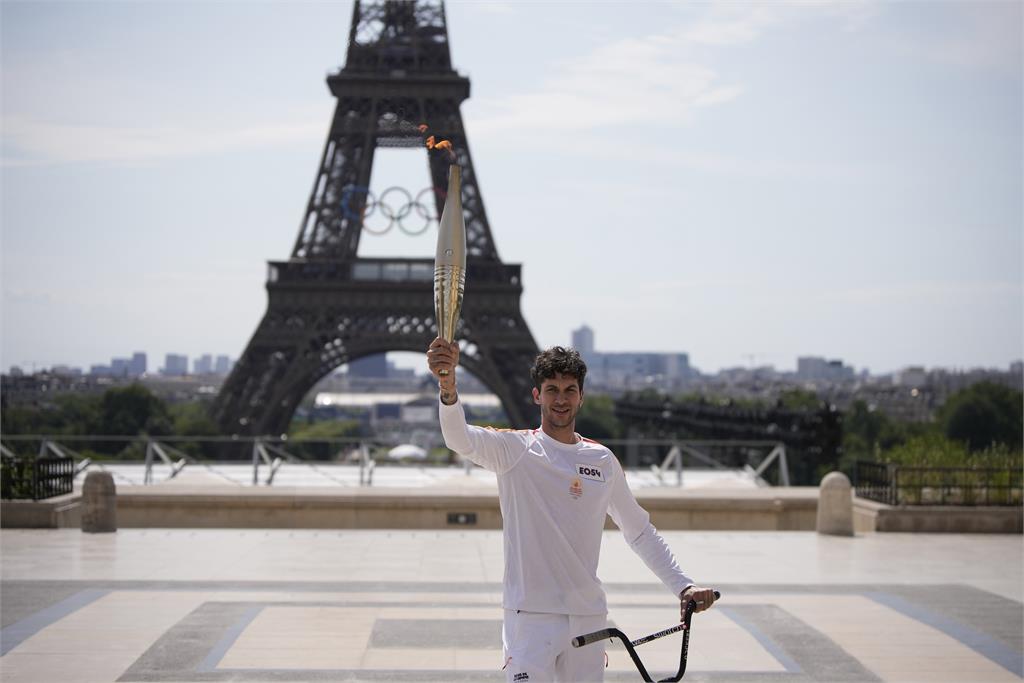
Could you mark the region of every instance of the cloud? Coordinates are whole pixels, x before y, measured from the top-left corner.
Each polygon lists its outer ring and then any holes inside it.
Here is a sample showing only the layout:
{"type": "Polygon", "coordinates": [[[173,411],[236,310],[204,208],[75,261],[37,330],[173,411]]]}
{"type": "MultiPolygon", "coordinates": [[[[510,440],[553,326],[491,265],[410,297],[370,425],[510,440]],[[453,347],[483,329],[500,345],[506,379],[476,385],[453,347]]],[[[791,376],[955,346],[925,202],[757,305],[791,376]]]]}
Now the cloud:
{"type": "Polygon", "coordinates": [[[997,2],[993,3],[951,3],[941,6],[946,19],[926,32],[920,29],[905,31],[891,38],[894,50],[928,62],[964,68],[1008,68],[1019,74],[1021,62],[1021,25],[1024,13],[1020,2],[997,2]]]}
{"type": "Polygon", "coordinates": [[[994,281],[990,282],[937,282],[924,282],[898,283],[868,287],[834,289],[808,293],[811,299],[819,302],[833,304],[855,304],[862,305],[891,304],[897,301],[910,302],[928,300],[934,301],[938,300],[947,301],[957,298],[979,299],[989,297],[1010,297],[1019,298],[1024,294],[1019,283],[994,281]]]}
{"type": "Polygon", "coordinates": [[[467,3],[467,7],[486,13],[500,15],[506,15],[515,14],[517,9],[515,3],[501,0],[477,0],[477,2],[467,3]]]}
{"type": "MultiPolygon", "coordinates": [[[[645,167],[658,167],[664,171],[687,169],[710,175],[740,179],[804,182],[809,180],[852,184],[895,182],[905,178],[905,173],[900,166],[867,162],[803,160],[789,157],[779,158],[756,158],[740,154],[720,153],[701,153],[678,149],[671,145],[632,140],[627,144],[604,144],[598,131],[587,134],[559,137],[553,136],[548,146],[557,146],[560,153],[573,158],[582,158],[608,165],[641,164],[645,167]]],[[[574,181],[562,178],[559,187],[595,191],[591,179],[574,181]]],[[[648,186],[644,184],[631,187],[631,191],[663,197],[664,189],[648,186]]],[[[623,192],[622,181],[617,181],[615,192],[623,192]]]]}
{"type": "Polygon", "coordinates": [[[61,297],[52,291],[35,289],[27,289],[19,287],[6,287],[2,288],[2,297],[10,304],[51,304],[60,301],[61,297]]]}
{"type": "Polygon", "coordinates": [[[743,90],[739,85],[720,85],[716,71],[681,58],[676,38],[669,34],[658,34],[645,37],[626,39],[602,46],[585,55],[558,63],[553,74],[534,91],[480,102],[481,113],[473,127],[475,135],[512,130],[579,131],[615,125],[660,121],[675,122],[688,118],[695,107],[722,104],[738,97],[743,90]]]}
{"type": "Polygon", "coordinates": [[[826,14],[839,19],[844,30],[857,31],[879,13],[879,3],[875,0],[775,0],[771,2],[741,3],[718,3],[710,6],[706,14],[680,33],[687,42],[709,46],[731,46],[752,42],[768,31],[794,24],[802,20],[826,14]]]}
{"type": "Polygon", "coordinates": [[[93,162],[134,163],[193,156],[242,148],[255,148],[303,142],[322,141],[324,134],[323,116],[297,116],[290,120],[263,123],[251,126],[235,127],[205,124],[141,127],[113,126],[50,122],[22,116],[5,117],[2,122],[4,155],[2,161],[4,167],[93,162]]]}
{"type": "Polygon", "coordinates": [[[694,101],[694,106],[710,106],[725,103],[738,98],[742,93],[743,89],[739,86],[723,86],[711,90],[696,97],[694,101]]]}
{"type": "Polygon", "coordinates": [[[569,129],[578,134],[614,125],[679,124],[690,120],[699,109],[721,106],[741,98],[745,90],[743,83],[727,83],[707,62],[707,48],[724,49],[755,41],[766,32],[824,13],[836,15],[850,27],[862,25],[873,11],[874,4],[869,2],[818,2],[727,3],[708,6],[699,17],[686,19],[679,27],[669,27],[646,36],[623,38],[596,48],[588,53],[554,64],[549,76],[533,90],[473,103],[479,113],[474,117],[473,134],[478,137],[501,132],[529,130],[531,135],[544,134],[552,138],[569,129]]]}
{"type": "Polygon", "coordinates": [[[767,4],[754,6],[722,4],[712,7],[707,15],[690,27],[681,32],[681,37],[690,42],[703,45],[720,46],[736,45],[753,41],[769,28],[783,20],[783,13],[786,7],[785,3],[767,4]]]}

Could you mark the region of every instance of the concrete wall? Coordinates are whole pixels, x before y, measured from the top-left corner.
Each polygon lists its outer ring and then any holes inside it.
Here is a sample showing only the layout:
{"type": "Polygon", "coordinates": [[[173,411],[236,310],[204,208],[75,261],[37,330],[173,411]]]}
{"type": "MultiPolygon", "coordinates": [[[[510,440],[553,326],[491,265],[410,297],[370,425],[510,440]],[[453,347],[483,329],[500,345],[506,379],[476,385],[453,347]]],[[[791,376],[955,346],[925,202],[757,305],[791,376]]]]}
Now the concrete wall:
{"type": "Polygon", "coordinates": [[[484,496],[418,496],[400,492],[383,495],[367,495],[360,493],[338,495],[244,494],[211,494],[135,495],[128,493],[118,495],[118,518],[120,527],[259,528],[370,529],[385,528],[424,529],[448,528],[448,513],[476,513],[476,524],[467,528],[501,529],[501,519],[496,497],[484,496]]]}
{"type": "MultiPolygon", "coordinates": [[[[219,493],[159,494],[150,489],[143,491],[123,491],[118,498],[119,525],[124,527],[218,527],[293,528],[403,528],[418,529],[455,528],[448,520],[450,515],[469,514],[476,516],[476,522],[468,528],[501,529],[500,509],[496,495],[453,491],[361,489],[343,493],[313,492],[309,490],[267,490],[235,489],[219,493]]],[[[779,489],[692,495],[673,489],[641,492],[637,501],[651,513],[652,523],[660,529],[753,530],[812,530],[815,524],[817,488],[789,489],[782,495],[779,489]]],[[[615,528],[609,519],[606,526],[615,528]]]]}
{"type": "MultiPolygon", "coordinates": [[[[660,530],[814,530],[816,523],[817,499],[817,487],[792,487],[788,489],[768,488],[751,491],[720,491],[712,493],[684,493],[670,490],[674,495],[661,489],[638,493],[638,502],[651,514],[651,521],[660,530]]],[[[609,519],[607,527],[614,528],[609,519]]]]}
{"type": "Polygon", "coordinates": [[[0,500],[0,527],[7,528],[80,528],[81,518],[80,493],[59,496],[42,501],[20,500],[0,500]]]}
{"type": "MultiPolygon", "coordinates": [[[[501,529],[501,517],[496,493],[489,491],[418,489],[340,489],[220,487],[193,487],[171,490],[161,487],[126,486],[118,488],[118,526],[122,528],[211,528],[424,529],[461,528],[448,522],[450,514],[474,513],[476,522],[462,528],[501,529]]],[[[668,488],[638,490],[637,501],[650,512],[653,525],[662,530],[774,530],[813,531],[816,527],[818,491],[816,487],[767,488],[752,490],[683,490],[668,488]]],[[[1023,533],[1024,513],[1020,508],[893,507],[854,497],[854,528],[858,532],[1023,533]]],[[[80,495],[72,494],[44,501],[1,501],[0,522],[4,528],[41,528],[80,527],[80,495]]],[[[615,528],[609,519],[606,527],[615,528]]]]}
{"type": "Polygon", "coordinates": [[[1024,533],[1024,510],[1019,507],[900,506],[891,506],[864,499],[854,498],[854,519],[855,531],[859,533],[875,531],[880,532],[946,533],[1024,533]]]}
{"type": "MultiPolygon", "coordinates": [[[[117,502],[118,527],[125,528],[278,528],[366,529],[385,528],[431,529],[460,527],[448,522],[451,515],[475,515],[475,522],[465,528],[501,529],[501,514],[495,491],[364,489],[336,490],[287,488],[207,487],[184,490],[125,486],[118,489],[117,502]]],[[[766,489],[719,492],[689,492],[668,488],[638,492],[638,500],[651,514],[653,524],[660,529],[751,530],[812,530],[815,524],[817,488],[766,489]]],[[[8,514],[8,502],[4,501],[3,526],[24,527],[78,526],[66,513],[59,519],[54,515],[58,506],[49,501],[13,501],[16,513],[8,514]]],[[[609,519],[606,526],[615,528],[609,519]]]]}

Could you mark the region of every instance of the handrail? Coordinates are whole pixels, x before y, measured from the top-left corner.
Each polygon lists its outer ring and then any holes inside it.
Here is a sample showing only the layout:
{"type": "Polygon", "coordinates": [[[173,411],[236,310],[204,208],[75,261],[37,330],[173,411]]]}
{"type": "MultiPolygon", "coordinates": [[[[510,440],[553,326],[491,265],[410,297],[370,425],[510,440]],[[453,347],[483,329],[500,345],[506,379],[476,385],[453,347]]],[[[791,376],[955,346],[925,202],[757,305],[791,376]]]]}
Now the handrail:
{"type": "MultiPolygon", "coordinates": [[[[698,450],[695,446],[698,442],[694,440],[674,441],[672,447],[660,465],[650,465],[651,470],[660,483],[664,483],[664,473],[674,467],[676,474],[676,486],[683,487],[683,457],[684,453],[716,469],[728,469],[710,456],[698,450]]],[[[752,480],[764,486],[761,476],[770,464],[776,460],[779,461],[780,480],[783,486],[790,486],[790,480],[785,445],[778,442],[757,442],[762,446],[769,446],[773,448],[755,470],[748,465],[744,468],[752,480]]],[[[704,442],[704,445],[736,445],[736,442],[704,442]]],[[[746,446],[751,447],[748,442],[746,446]]]]}
{"type": "Polygon", "coordinates": [[[854,486],[858,497],[890,505],[953,505],[960,506],[993,505],[999,506],[1020,505],[1024,499],[1024,474],[1017,468],[930,467],[866,461],[856,461],[854,473],[854,486]]]}
{"type": "Polygon", "coordinates": [[[55,441],[116,442],[130,443],[156,439],[164,443],[173,442],[193,443],[199,441],[215,443],[252,443],[257,441],[266,442],[295,443],[357,443],[383,441],[375,438],[359,437],[301,438],[282,436],[243,436],[239,435],[225,436],[195,435],[176,436],[152,435],[141,434],[136,436],[116,435],[35,434],[3,434],[0,439],[14,441],[29,441],[48,440],[55,441]]]}
{"type": "MultiPolygon", "coordinates": [[[[324,464],[339,460],[340,452],[348,453],[347,461],[358,467],[358,486],[372,486],[377,463],[372,454],[378,448],[393,445],[394,440],[380,437],[347,437],[308,438],[233,436],[76,435],[2,434],[3,457],[19,457],[14,451],[24,452],[38,445],[37,454],[50,453],[75,460],[75,477],[90,467],[107,470],[103,463],[128,463],[124,456],[138,453],[133,459],[144,458],[143,486],[155,484],[155,467],[166,467],[161,476],[163,481],[175,478],[187,469],[202,468],[224,481],[237,485],[272,485],[285,462],[298,465],[332,483],[347,486],[357,485],[352,479],[343,479],[324,464]],[[242,463],[251,462],[251,478],[216,469],[215,463],[242,463]],[[96,452],[121,453],[121,458],[96,456],[96,452]],[[68,443],[89,451],[84,454],[72,449],[68,443]],[[264,465],[268,468],[265,476],[259,471],[264,465]],[[109,444],[105,448],[91,444],[109,444]],[[181,444],[192,444],[190,449],[181,444]]],[[[650,467],[659,482],[666,484],[664,474],[675,469],[675,486],[683,486],[683,458],[688,456],[707,466],[718,469],[728,469],[728,465],[711,455],[716,447],[729,447],[746,453],[745,458],[763,457],[756,470],[748,465],[746,471],[755,482],[761,482],[761,476],[769,465],[778,460],[780,469],[779,482],[789,486],[789,474],[785,447],[777,441],[759,440],[687,439],[616,439],[603,441],[619,455],[628,446],[671,447],[660,465],[650,467]]],[[[139,484],[114,471],[114,476],[133,484],[139,484]]],[[[466,461],[466,473],[473,467],[466,461]]],[[[300,476],[292,469],[288,476],[300,476]]]]}

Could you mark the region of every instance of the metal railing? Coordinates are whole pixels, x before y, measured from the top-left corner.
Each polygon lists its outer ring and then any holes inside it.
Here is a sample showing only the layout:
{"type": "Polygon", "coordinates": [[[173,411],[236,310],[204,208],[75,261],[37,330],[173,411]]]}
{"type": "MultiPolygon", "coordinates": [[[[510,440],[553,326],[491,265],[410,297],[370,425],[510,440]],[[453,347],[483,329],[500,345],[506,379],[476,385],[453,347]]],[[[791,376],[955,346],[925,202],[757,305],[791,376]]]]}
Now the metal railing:
{"type": "Polygon", "coordinates": [[[90,467],[110,472],[115,479],[130,485],[139,483],[118,472],[116,466],[135,464],[142,460],[144,467],[142,485],[156,484],[155,470],[162,466],[168,471],[161,481],[173,479],[187,469],[200,469],[229,484],[240,485],[246,483],[226,472],[227,467],[251,463],[251,484],[272,485],[282,463],[287,462],[300,465],[326,479],[341,485],[350,485],[332,474],[323,465],[334,463],[347,451],[352,454],[360,469],[359,485],[371,485],[374,465],[371,449],[382,447],[379,442],[349,438],[298,440],[264,437],[152,437],[44,435],[3,435],[2,449],[5,460],[31,461],[44,459],[53,454],[57,459],[71,463],[71,481],[90,467]],[[93,455],[81,452],[89,450],[93,455]]]}
{"type": "MultiPolygon", "coordinates": [[[[292,482],[349,486],[373,486],[375,473],[385,451],[394,444],[391,440],[378,438],[295,439],[264,437],[223,437],[207,436],[185,437],[151,437],[51,435],[3,435],[1,448],[6,456],[29,460],[54,456],[72,463],[72,480],[90,468],[108,472],[123,485],[147,485],[174,480],[184,472],[202,471],[210,479],[234,486],[258,485],[271,486],[279,480],[282,465],[290,465],[284,480],[292,482]],[[347,471],[338,465],[352,466],[347,471]]],[[[784,486],[791,484],[785,445],[769,441],[631,439],[627,440],[609,440],[604,443],[625,463],[630,449],[642,449],[656,457],[655,464],[637,463],[634,467],[649,468],[660,485],[683,487],[685,461],[692,469],[739,470],[758,486],[770,485],[764,478],[770,465],[777,464],[776,482],[784,486]]],[[[465,460],[465,472],[470,473],[474,466],[465,460]]],[[[441,464],[415,461],[415,465],[441,464]]]]}
{"type": "Polygon", "coordinates": [[[0,459],[0,498],[8,500],[15,499],[42,500],[73,492],[73,481],[75,474],[75,462],[68,458],[52,457],[18,458],[5,449],[3,455],[0,459]]]}
{"type": "Polygon", "coordinates": [[[1012,506],[1021,505],[1024,500],[1022,480],[1024,476],[1019,469],[978,468],[923,467],[864,461],[856,461],[854,484],[859,497],[891,505],[1012,506]]]}
{"type": "MultiPolygon", "coordinates": [[[[683,458],[687,456],[713,469],[729,469],[702,449],[707,448],[736,446],[734,442],[720,441],[689,440],[691,441],[674,441],[667,455],[660,465],[650,465],[651,470],[660,482],[665,483],[665,473],[675,470],[675,486],[683,487],[683,458]]],[[[755,468],[748,463],[744,465],[743,470],[750,479],[759,486],[768,486],[762,476],[773,462],[778,461],[779,481],[781,486],[790,486],[790,480],[785,445],[781,443],[763,442],[743,442],[742,446],[751,451],[768,450],[767,454],[755,468]]]]}

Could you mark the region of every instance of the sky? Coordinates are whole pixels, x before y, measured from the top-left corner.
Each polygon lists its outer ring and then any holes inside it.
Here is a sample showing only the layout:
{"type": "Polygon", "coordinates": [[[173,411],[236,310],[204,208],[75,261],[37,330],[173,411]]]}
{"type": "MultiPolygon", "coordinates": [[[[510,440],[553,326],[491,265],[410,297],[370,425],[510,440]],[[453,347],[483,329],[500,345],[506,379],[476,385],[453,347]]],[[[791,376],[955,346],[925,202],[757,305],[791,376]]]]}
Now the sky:
{"type": "MultiPolygon", "coordinates": [[[[595,331],[596,350],[685,352],[702,372],[755,364],[793,370],[798,356],[822,356],[879,374],[910,366],[1004,368],[1024,355],[1022,6],[1020,2],[846,2],[681,3],[448,2],[447,13],[453,64],[473,85],[461,111],[498,254],[506,262],[523,264],[522,311],[539,345],[568,344],[572,330],[586,323],[595,331]]],[[[168,353],[241,355],[266,309],[266,261],[287,259],[303,218],[335,104],[324,78],[344,65],[352,2],[0,2],[0,7],[0,367],[43,368],[57,363],[84,367],[145,350],[154,370],[168,353]]],[[[370,190],[400,185],[414,194],[428,185],[424,150],[379,150],[370,190]]],[[[435,234],[409,237],[393,232],[361,239],[362,256],[433,256],[435,234]]]]}

